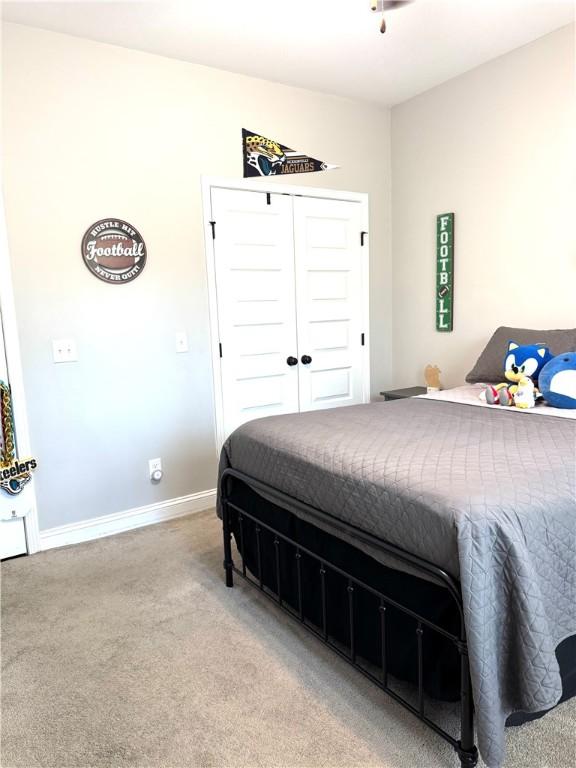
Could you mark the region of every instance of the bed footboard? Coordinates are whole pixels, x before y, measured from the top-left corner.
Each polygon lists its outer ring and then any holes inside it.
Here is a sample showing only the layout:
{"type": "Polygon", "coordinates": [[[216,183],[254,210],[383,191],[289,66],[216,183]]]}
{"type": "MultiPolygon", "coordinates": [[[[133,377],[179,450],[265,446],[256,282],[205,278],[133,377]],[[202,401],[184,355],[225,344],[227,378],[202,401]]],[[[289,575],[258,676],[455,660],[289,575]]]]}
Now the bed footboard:
{"type": "Polygon", "coordinates": [[[371,585],[370,585],[265,523],[233,499],[234,484],[242,483],[282,505],[282,501],[292,507],[302,507],[312,518],[321,519],[323,514],[233,469],[226,469],[220,477],[220,499],[223,525],[225,582],[227,587],[233,587],[235,573],[290,615],[309,631],[393,699],[448,742],[458,754],[462,768],[474,768],[479,760],[474,740],[474,717],[468,656],[461,596],[458,583],[447,573],[433,564],[399,548],[353,529],[354,536],[385,552],[388,556],[448,590],[458,609],[460,630],[455,634],[371,585]],[[457,739],[428,716],[424,691],[424,665],[423,644],[428,633],[438,633],[454,643],[460,658],[460,733],[457,739]],[[415,701],[410,701],[389,685],[388,648],[391,626],[386,616],[392,609],[413,620],[416,637],[416,664],[417,694],[415,701]],[[368,668],[358,657],[356,645],[356,600],[360,589],[370,594],[378,614],[380,661],[379,669],[368,668]],[[340,584],[345,583],[348,618],[348,638],[346,643],[337,642],[330,636],[327,610],[330,601],[331,575],[337,575],[340,584]],[[321,610],[317,622],[312,622],[304,616],[304,592],[312,586],[303,582],[303,561],[305,557],[310,574],[310,563],[317,578],[316,587],[319,591],[321,610]],[[274,570],[272,580],[265,578],[262,563],[262,537],[271,537],[274,549],[274,570]],[[296,604],[284,598],[282,576],[288,560],[295,575],[296,604]],[[256,553],[256,564],[252,574],[247,567],[245,555],[248,536],[252,538],[256,553]],[[232,553],[232,525],[234,519],[241,567],[236,566],[232,553]]]}

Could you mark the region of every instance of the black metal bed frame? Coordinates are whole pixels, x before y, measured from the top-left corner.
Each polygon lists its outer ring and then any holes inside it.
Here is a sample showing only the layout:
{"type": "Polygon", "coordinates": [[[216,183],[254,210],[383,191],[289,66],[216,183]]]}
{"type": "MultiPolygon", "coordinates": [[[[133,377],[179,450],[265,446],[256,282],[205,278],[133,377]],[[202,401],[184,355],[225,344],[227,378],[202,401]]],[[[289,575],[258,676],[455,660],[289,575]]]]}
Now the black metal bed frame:
{"type": "Polygon", "coordinates": [[[458,582],[441,568],[409,552],[338,521],[338,528],[352,534],[354,538],[383,551],[388,556],[402,563],[448,590],[457,607],[460,621],[458,634],[452,633],[359,579],[266,524],[231,500],[233,481],[238,481],[282,506],[301,509],[312,520],[329,520],[333,528],[335,522],[322,512],[303,503],[236,470],[226,468],[220,477],[220,495],[223,526],[225,583],[227,587],[233,587],[235,573],[259,590],[321,641],[360,672],[393,699],[448,742],[457,752],[462,768],[474,768],[478,761],[478,752],[474,742],[474,713],[461,592],[458,582]],[[442,635],[454,643],[460,656],[460,739],[455,738],[425,714],[423,659],[423,638],[425,629],[442,635]],[[387,656],[387,632],[386,609],[392,607],[411,617],[416,622],[417,652],[418,705],[415,706],[388,685],[387,656]],[[381,655],[382,661],[379,677],[357,662],[355,644],[354,593],[359,587],[378,598],[381,655]],[[346,651],[330,640],[327,627],[327,584],[326,573],[330,570],[347,580],[349,627],[349,642],[346,651]],[[302,555],[317,561],[322,612],[322,628],[317,628],[305,619],[303,608],[303,587],[301,569],[302,555]],[[283,600],[281,586],[282,543],[294,549],[297,576],[298,606],[297,612],[283,600]],[[276,591],[272,590],[263,583],[261,542],[260,535],[264,529],[274,536],[276,591]],[[255,531],[258,574],[253,578],[247,570],[244,553],[245,519],[252,523],[255,531]],[[231,510],[238,515],[242,568],[236,567],[232,557],[231,510]]]}

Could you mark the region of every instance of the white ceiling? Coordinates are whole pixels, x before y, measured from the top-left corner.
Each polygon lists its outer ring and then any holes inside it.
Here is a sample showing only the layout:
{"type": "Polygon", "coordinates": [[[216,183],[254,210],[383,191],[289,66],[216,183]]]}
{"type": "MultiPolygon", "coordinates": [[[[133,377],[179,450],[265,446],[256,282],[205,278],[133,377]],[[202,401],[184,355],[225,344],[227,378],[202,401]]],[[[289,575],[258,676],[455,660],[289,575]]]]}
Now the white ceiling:
{"type": "Polygon", "coordinates": [[[122,2],[73,0],[65,1],[3,2],[4,20],[61,32],[320,91],[388,105],[398,103],[470,69],[574,21],[574,0],[420,0],[387,14],[388,32],[380,35],[378,15],[370,12],[370,0],[177,0],[133,0],[122,2]]]}

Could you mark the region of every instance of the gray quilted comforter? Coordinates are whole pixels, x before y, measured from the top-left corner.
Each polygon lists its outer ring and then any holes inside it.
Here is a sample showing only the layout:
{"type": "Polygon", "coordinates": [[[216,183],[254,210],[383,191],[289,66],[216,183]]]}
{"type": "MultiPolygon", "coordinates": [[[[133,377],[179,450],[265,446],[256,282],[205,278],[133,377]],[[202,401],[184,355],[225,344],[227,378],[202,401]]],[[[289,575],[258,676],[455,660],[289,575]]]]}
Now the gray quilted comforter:
{"type": "Polygon", "coordinates": [[[561,695],[561,680],[554,650],[560,641],[576,632],[576,421],[423,399],[414,399],[267,418],[247,423],[231,435],[222,451],[221,470],[230,466],[324,512],[430,560],[461,579],[480,752],[487,765],[496,768],[504,761],[504,725],[508,713],[538,711],[554,706],[561,695]]]}

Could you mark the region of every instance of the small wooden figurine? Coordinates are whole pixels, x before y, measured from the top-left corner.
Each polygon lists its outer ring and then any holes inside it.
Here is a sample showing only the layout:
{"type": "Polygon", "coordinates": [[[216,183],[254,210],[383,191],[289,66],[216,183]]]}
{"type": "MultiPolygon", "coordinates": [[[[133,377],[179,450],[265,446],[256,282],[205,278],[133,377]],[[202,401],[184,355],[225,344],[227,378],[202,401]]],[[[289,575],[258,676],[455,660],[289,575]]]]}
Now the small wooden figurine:
{"type": "Polygon", "coordinates": [[[440,376],[441,371],[437,365],[433,366],[429,364],[425,367],[424,376],[428,392],[438,391],[441,389],[440,376]]]}

